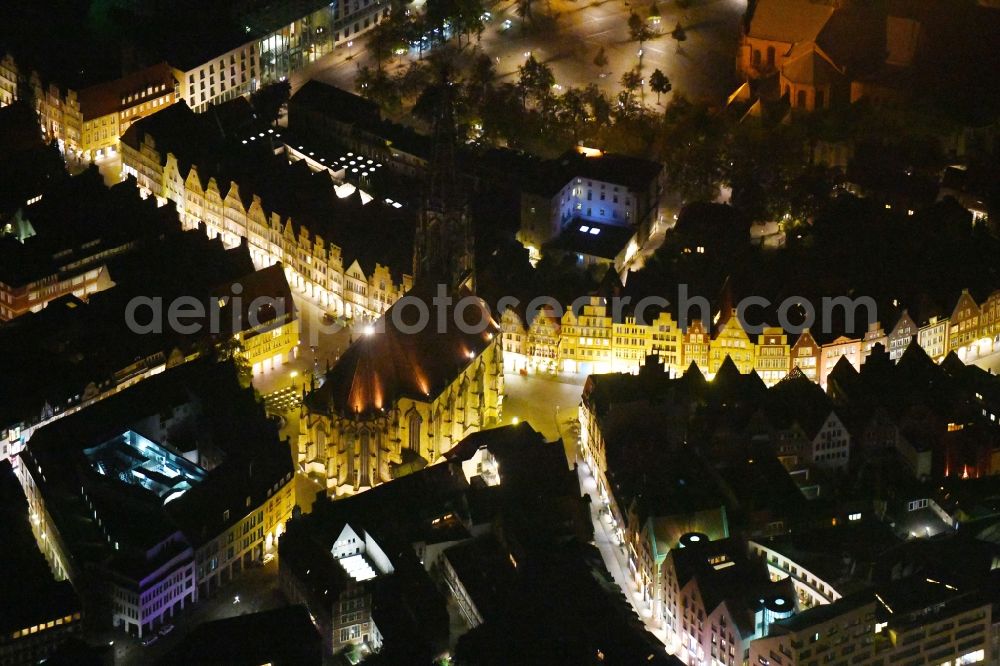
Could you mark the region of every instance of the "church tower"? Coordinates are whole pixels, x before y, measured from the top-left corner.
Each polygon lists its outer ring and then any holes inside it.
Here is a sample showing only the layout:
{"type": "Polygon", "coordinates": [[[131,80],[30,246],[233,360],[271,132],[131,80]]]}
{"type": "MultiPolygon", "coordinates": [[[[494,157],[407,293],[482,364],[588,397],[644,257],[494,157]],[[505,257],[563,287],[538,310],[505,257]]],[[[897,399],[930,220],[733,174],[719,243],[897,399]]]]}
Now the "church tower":
{"type": "Polygon", "coordinates": [[[455,154],[457,140],[454,113],[454,84],[445,70],[441,76],[437,115],[434,128],[433,152],[416,231],[414,246],[414,283],[443,283],[453,290],[463,287],[475,291],[474,240],[465,193],[456,173],[455,154]]]}

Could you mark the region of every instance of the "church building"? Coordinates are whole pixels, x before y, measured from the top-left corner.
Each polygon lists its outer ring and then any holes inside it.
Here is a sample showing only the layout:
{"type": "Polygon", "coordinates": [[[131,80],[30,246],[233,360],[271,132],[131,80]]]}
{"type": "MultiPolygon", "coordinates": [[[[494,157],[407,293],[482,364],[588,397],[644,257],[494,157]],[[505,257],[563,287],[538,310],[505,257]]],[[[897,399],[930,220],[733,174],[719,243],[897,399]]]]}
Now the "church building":
{"type": "Polygon", "coordinates": [[[500,329],[485,303],[474,296],[474,246],[468,210],[454,171],[454,126],[448,84],[443,84],[442,107],[436,126],[434,155],[414,245],[415,286],[356,341],[327,374],[322,384],[305,398],[304,429],[308,434],[307,462],[325,466],[328,489],[338,495],[358,492],[434,462],[470,433],[500,424],[504,383],[500,329]],[[449,296],[447,305],[437,296],[442,292],[449,296]]]}

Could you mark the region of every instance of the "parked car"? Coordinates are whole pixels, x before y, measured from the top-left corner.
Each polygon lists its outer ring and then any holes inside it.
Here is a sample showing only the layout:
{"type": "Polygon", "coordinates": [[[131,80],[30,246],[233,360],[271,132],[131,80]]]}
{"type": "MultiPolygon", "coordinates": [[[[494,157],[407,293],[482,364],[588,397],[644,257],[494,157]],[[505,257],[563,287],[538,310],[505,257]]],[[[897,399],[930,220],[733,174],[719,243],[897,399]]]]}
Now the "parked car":
{"type": "Polygon", "coordinates": [[[274,555],[271,553],[267,553],[269,554],[265,554],[262,561],[264,565],[266,565],[270,563],[270,562],[274,560],[274,555]]]}
{"type": "Polygon", "coordinates": [[[159,634],[153,633],[144,637],[141,642],[142,646],[147,647],[155,643],[159,638],[159,634]]]}
{"type": "Polygon", "coordinates": [[[170,624],[166,624],[161,627],[158,632],[159,636],[166,636],[171,633],[175,629],[174,625],[170,624]]]}

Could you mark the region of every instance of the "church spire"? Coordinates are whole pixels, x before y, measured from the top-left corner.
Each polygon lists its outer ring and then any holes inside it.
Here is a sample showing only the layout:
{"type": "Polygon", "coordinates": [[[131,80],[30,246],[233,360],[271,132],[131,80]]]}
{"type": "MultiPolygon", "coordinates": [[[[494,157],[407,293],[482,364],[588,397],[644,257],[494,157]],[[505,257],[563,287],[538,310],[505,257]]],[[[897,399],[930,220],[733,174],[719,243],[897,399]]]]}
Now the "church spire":
{"type": "Polygon", "coordinates": [[[446,283],[452,290],[464,285],[474,290],[474,243],[465,194],[457,175],[455,161],[457,135],[454,106],[455,83],[451,79],[449,65],[442,64],[440,70],[440,82],[436,87],[436,116],[434,126],[432,157],[425,185],[422,208],[417,225],[414,249],[414,282],[431,282],[446,283]]]}

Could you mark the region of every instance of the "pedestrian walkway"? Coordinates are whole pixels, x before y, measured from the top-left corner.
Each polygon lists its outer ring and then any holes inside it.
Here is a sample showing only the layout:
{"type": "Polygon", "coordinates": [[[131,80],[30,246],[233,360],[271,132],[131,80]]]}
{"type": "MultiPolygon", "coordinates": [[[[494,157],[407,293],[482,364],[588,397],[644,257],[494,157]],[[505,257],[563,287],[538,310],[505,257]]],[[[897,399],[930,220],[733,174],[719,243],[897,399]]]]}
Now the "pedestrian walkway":
{"type": "Polygon", "coordinates": [[[591,519],[594,526],[594,543],[598,548],[607,567],[614,580],[630,603],[647,630],[666,645],[665,631],[657,625],[653,618],[650,605],[644,601],[629,572],[624,549],[618,542],[601,510],[603,505],[597,491],[597,484],[586,462],[577,458],[577,471],[581,488],[590,498],[591,519]]]}
{"type": "Polygon", "coordinates": [[[301,401],[301,396],[294,386],[288,386],[281,389],[269,393],[264,396],[265,408],[268,413],[282,415],[286,414],[299,408],[301,401]]]}

